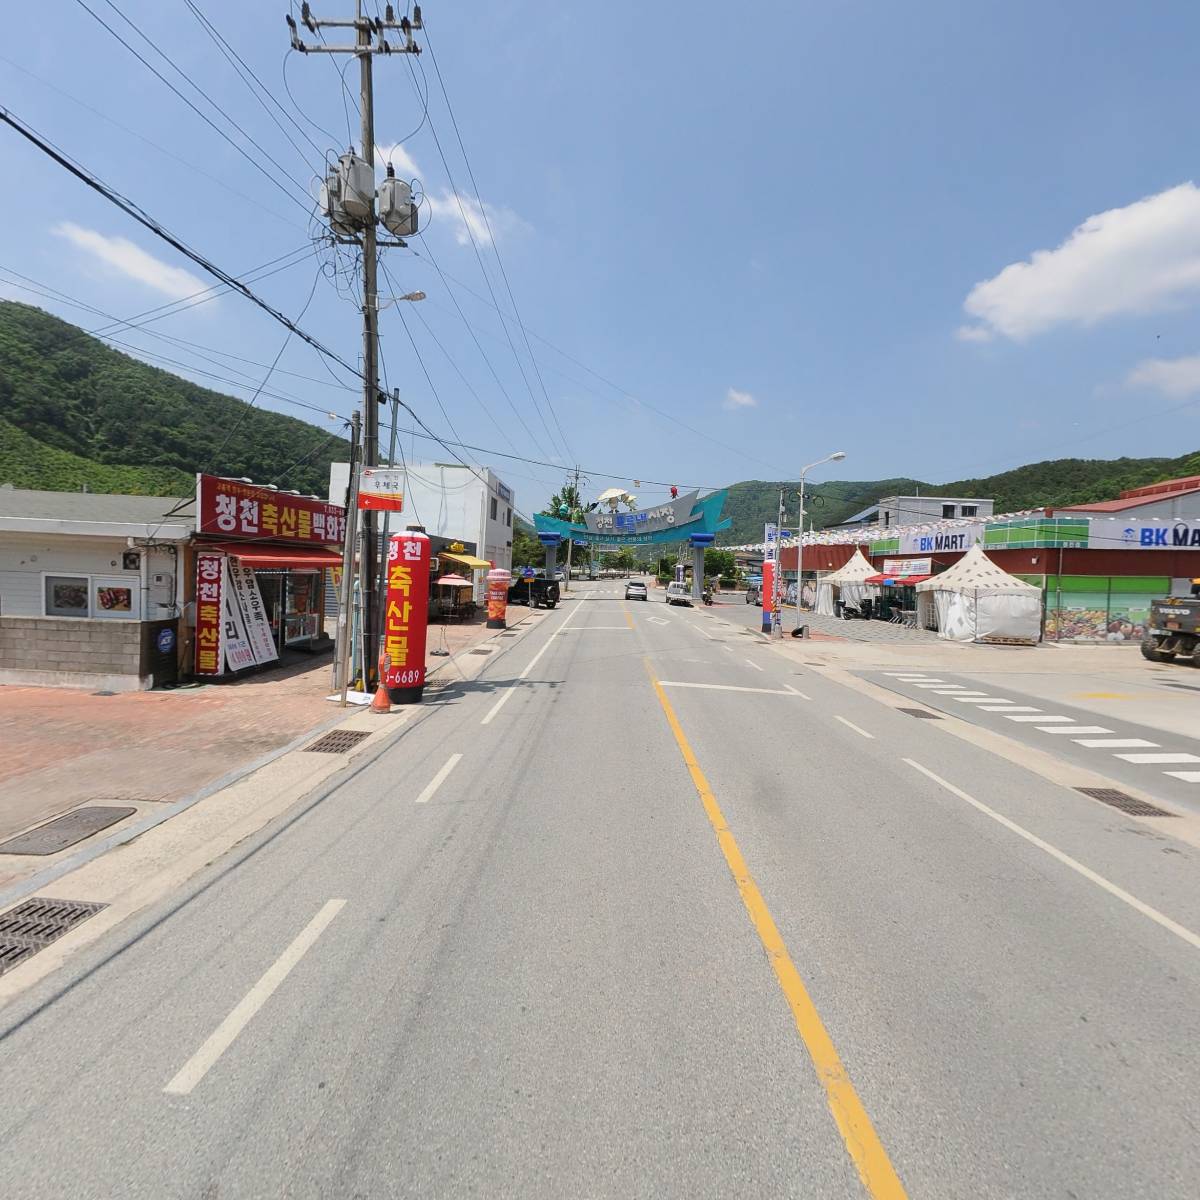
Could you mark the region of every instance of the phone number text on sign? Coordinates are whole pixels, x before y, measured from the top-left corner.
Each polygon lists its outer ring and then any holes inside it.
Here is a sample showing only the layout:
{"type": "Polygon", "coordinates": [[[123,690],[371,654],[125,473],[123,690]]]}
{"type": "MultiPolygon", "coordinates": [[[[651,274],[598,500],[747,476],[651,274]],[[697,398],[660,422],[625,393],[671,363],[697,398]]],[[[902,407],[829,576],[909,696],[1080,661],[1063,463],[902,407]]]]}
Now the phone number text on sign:
{"type": "Polygon", "coordinates": [[[384,620],[384,680],[388,688],[422,688],[425,680],[430,564],[430,540],[424,533],[406,532],[389,538],[387,562],[387,590],[384,620]]]}

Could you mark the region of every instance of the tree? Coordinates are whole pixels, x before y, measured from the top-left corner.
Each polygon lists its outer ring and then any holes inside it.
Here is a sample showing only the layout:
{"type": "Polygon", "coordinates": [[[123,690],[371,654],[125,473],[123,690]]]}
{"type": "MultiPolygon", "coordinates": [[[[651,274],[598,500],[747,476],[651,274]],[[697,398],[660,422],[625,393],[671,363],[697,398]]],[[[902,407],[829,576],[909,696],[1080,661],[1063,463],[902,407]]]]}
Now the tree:
{"type": "Polygon", "coordinates": [[[704,572],[707,577],[722,576],[734,577],[736,571],[736,565],[734,555],[732,551],[709,548],[704,552],[704,572]]]}
{"type": "Polygon", "coordinates": [[[513,525],[512,567],[543,567],[545,560],[545,550],[533,530],[518,519],[513,525]]]}
{"type": "Polygon", "coordinates": [[[582,523],[584,514],[596,510],[597,502],[584,503],[577,487],[568,480],[551,498],[546,508],[542,509],[540,514],[550,516],[576,524],[582,523]]]}
{"type": "Polygon", "coordinates": [[[635,569],[636,563],[634,552],[630,547],[623,547],[618,551],[607,556],[607,565],[612,569],[620,571],[631,571],[635,569]]]}

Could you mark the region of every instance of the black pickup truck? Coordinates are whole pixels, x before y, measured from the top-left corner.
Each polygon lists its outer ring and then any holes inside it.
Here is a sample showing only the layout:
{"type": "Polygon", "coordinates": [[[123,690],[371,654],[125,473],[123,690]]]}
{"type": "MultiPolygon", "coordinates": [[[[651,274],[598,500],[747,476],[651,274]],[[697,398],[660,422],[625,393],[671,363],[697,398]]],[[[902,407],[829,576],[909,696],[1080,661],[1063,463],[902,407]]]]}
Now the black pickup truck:
{"type": "Polygon", "coordinates": [[[1200,586],[1192,585],[1192,597],[1170,597],[1152,602],[1148,628],[1141,645],[1141,652],[1146,659],[1160,663],[1174,661],[1177,657],[1190,659],[1194,665],[1200,665],[1200,660],[1195,657],[1200,637],[1200,586]]]}
{"type": "Polygon", "coordinates": [[[527,604],[531,607],[555,608],[560,598],[560,588],[557,580],[548,580],[542,577],[536,577],[530,580],[514,579],[510,585],[508,593],[508,604],[513,605],[522,605],[527,604]]]}

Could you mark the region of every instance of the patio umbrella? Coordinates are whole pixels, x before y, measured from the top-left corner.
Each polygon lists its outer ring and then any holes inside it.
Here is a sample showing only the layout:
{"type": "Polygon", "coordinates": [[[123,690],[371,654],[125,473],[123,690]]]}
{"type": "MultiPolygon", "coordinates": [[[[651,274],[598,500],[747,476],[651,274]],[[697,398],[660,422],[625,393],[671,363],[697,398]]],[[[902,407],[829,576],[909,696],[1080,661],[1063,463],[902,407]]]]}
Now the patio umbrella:
{"type": "Polygon", "coordinates": [[[454,574],[447,574],[438,578],[436,582],[439,586],[458,587],[468,587],[472,586],[471,582],[460,575],[454,574]]]}

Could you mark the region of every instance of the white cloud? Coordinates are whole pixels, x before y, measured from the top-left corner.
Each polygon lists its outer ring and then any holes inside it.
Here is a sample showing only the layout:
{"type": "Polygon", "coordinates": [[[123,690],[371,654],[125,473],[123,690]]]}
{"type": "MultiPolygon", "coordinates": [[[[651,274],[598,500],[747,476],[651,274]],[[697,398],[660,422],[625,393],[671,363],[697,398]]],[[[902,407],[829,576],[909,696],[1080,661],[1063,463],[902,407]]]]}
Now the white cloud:
{"type": "Polygon", "coordinates": [[[443,189],[438,195],[428,191],[424,198],[424,214],[426,227],[441,219],[447,221],[459,245],[469,245],[473,234],[476,242],[486,244],[493,240],[489,235],[488,226],[497,241],[506,240],[517,234],[529,231],[530,227],[518,214],[505,206],[488,203],[485,217],[484,210],[478,199],[465,193],[456,193],[449,189],[443,189]]]}
{"type": "Polygon", "coordinates": [[[396,175],[406,180],[421,177],[421,171],[403,144],[397,143],[376,146],[376,154],[377,166],[380,170],[384,170],[389,162],[393,167],[396,175]]]}
{"type": "Polygon", "coordinates": [[[981,342],[996,334],[1020,341],[1062,324],[1090,325],[1115,316],[1146,314],[1180,306],[1188,296],[1200,293],[1200,189],[1187,182],[1136,202],[1089,217],[1056,249],[1035,251],[1028,261],[1010,264],[994,277],[975,285],[964,302],[964,310],[980,323],[959,329],[958,338],[981,342]]]}
{"type": "Polygon", "coordinates": [[[108,236],[65,221],[51,231],[127,277],[135,280],[173,299],[182,299],[206,288],[208,284],[182,268],[172,266],[156,258],[125,238],[108,236]]]}
{"type": "Polygon", "coordinates": [[[726,410],[733,411],[756,407],[758,402],[754,395],[748,392],[730,387],[722,404],[726,410]]]}
{"type": "Polygon", "coordinates": [[[1137,365],[1127,377],[1126,383],[1132,387],[1151,389],[1171,398],[1184,398],[1200,392],[1200,355],[1171,359],[1148,359],[1137,365]]]}

